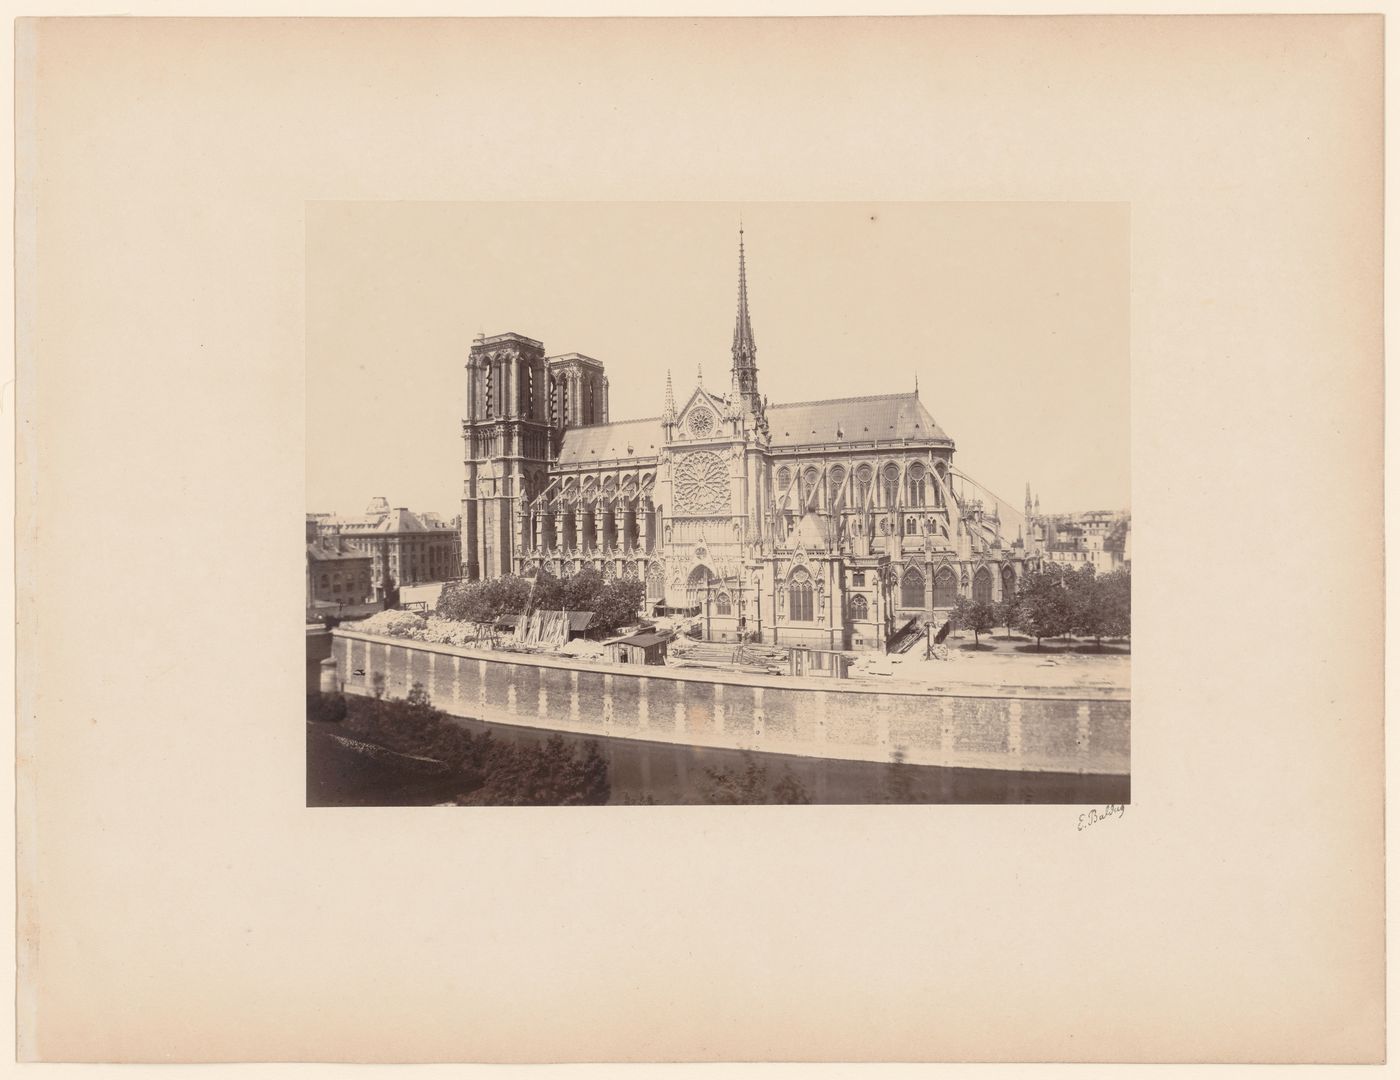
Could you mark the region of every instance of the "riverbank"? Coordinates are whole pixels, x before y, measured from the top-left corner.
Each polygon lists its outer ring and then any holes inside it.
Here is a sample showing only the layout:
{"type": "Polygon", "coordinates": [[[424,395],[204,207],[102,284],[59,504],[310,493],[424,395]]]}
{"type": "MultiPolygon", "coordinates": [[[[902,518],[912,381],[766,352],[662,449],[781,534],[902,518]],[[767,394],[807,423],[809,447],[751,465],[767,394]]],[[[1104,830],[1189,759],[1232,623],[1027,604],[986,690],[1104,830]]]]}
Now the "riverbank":
{"type": "MultiPolygon", "coordinates": [[[[860,805],[896,802],[918,804],[1064,804],[1129,803],[1131,783],[1124,777],[879,764],[608,738],[596,740],[609,767],[609,805],[701,805],[711,784],[709,771],[738,776],[753,762],[767,769],[770,780],[791,776],[814,804],[860,805]]],[[[455,802],[461,782],[394,754],[364,749],[365,739],[342,732],[337,724],[307,723],[307,806],[429,806],[455,802]]],[[[489,731],[494,739],[538,743],[554,733],[454,717],[455,722],[477,736],[489,731]]],[[[559,732],[573,749],[581,749],[587,738],[559,732]]]]}

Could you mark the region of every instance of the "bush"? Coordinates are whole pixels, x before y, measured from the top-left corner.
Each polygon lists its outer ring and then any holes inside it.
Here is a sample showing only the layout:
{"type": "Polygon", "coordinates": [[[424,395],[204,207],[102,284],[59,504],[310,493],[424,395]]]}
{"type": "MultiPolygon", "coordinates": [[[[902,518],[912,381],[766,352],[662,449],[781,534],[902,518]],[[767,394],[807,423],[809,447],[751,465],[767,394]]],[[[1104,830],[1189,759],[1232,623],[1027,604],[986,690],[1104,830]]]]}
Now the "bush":
{"type": "Polygon", "coordinates": [[[338,699],[346,728],[394,752],[441,761],[462,778],[458,803],[464,805],[598,805],[608,802],[611,791],[608,765],[595,741],[574,750],[557,734],[538,744],[514,744],[497,741],[489,731],[476,736],[432,705],[426,690],[416,683],[405,700],[324,695],[338,699]]]}
{"type": "Polygon", "coordinates": [[[347,705],[345,695],[338,693],[324,693],[317,691],[307,693],[307,721],[337,723],[343,721],[347,713],[347,705]]]}
{"type": "MultiPolygon", "coordinates": [[[[763,804],[769,802],[768,769],[746,754],[744,769],[738,773],[708,767],[701,783],[701,797],[706,804],[739,805],[763,804]]],[[[772,788],[772,802],[783,804],[806,804],[811,802],[810,795],[789,768],[785,767],[783,774],[772,788]]]]}
{"type": "Polygon", "coordinates": [[[606,635],[637,621],[644,594],[644,583],[638,579],[606,579],[597,570],[586,568],[562,581],[543,571],[533,576],[509,575],[484,581],[448,583],[441,591],[435,612],[442,619],[493,625],[503,616],[522,613],[528,605],[533,610],[592,611],[595,617],[589,632],[606,635]]]}

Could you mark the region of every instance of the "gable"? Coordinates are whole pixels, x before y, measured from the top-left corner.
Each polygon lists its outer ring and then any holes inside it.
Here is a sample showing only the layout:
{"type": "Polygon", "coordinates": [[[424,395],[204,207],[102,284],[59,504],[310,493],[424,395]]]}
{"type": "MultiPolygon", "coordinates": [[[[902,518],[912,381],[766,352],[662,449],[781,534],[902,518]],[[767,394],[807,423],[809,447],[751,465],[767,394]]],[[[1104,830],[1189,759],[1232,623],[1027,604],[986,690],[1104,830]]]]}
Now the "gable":
{"type": "Polygon", "coordinates": [[[678,414],[674,437],[680,439],[704,439],[714,437],[721,433],[721,423],[727,406],[724,399],[711,394],[701,387],[697,387],[678,414]]]}

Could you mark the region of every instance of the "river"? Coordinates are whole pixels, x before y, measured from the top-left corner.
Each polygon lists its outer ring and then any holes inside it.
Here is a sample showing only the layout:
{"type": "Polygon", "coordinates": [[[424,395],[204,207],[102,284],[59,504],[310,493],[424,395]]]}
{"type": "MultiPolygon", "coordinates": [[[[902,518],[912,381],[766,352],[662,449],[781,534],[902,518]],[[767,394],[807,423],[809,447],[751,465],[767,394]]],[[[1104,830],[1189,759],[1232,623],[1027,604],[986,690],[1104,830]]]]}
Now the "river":
{"type": "MultiPolygon", "coordinates": [[[[931,804],[1128,804],[1129,777],[908,766],[897,769],[884,764],[685,746],[601,737],[596,740],[609,765],[612,805],[649,800],[664,805],[700,804],[707,769],[741,772],[751,759],[767,767],[771,782],[790,771],[816,804],[876,804],[890,801],[931,804]]],[[[453,802],[459,784],[453,777],[434,774],[420,764],[355,748],[341,740],[351,734],[335,724],[307,723],[307,806],[418,806],[453,802]]],[[[491,732],[494,738],[510,741],[540,741],[550,733],[470,720],[457,721],[474,733],[491,732]]],[[[587,738],[563,732],[564,740],[577,747],[587,738]]]]}

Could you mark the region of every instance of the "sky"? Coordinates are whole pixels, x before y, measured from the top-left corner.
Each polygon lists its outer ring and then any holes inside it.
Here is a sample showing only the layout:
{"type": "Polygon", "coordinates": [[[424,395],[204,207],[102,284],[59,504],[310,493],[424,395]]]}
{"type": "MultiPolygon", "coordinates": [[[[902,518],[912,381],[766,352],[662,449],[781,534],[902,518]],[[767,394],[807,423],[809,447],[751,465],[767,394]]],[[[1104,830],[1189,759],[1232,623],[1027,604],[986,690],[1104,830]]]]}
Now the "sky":
{"type": "Polygon", "coordinates": [[[606,364],[612,420],[659,415],[669,368],[679,401],[689,395],[700,369],[708,387],[727,390],[736,302],[738,226],[742,215],[760,387],[772,403],[909,391],[917,382],[923,403],[956,444],[955,466],[1018,510],[1029,481],[1045,512],[1129,508],[1129,211],[1124,203],[699,204],[675,203],[380,203],[307,204],[307,510],[357,513],[377,494],[395,505],[452,515],[460,511],[466,358],[474,336],[515,331],[543,342],[549,355],[580,351],[606,364]]]}

